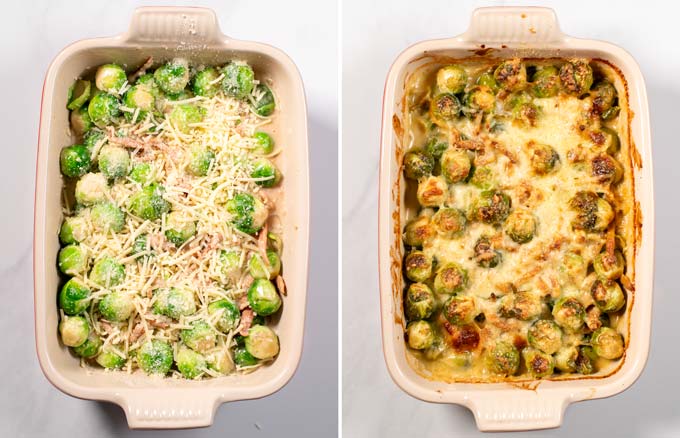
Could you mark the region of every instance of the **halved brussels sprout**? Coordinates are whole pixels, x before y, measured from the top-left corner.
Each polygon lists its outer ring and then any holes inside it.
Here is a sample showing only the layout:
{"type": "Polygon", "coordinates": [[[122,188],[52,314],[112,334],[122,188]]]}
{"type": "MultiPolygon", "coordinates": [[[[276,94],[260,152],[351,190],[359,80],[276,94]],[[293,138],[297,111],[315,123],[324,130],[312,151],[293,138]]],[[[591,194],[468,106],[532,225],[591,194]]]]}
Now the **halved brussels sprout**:
{"type": "Polygon", "coordinates": [[[137,353],[137,362],[141,369],[147,374],[153,374],[164,375],[168,373],[173,363],[173,350],[168,342],[156,339],[151,339],[142,344],[137,353]]]}
{"type": "Polygon", "coordinates": [[[114,204],[108,201],[107,201],[94,205],[91,209],[91,219],[95,229],[104,232],[109,231],[109,230],[117,233],[123,230],[125,223],[125,213],[118,207],[114,204]]]}
{"type": "Polygon", "coordinates": [[[573,228],[593,232],[600,232],[605,231],[614,218],[615,213],[610,204],[595,193],[591,191],[578,191],[570,201],[570,208],[577,213],[571,224],[573,228]]]}
{"type": "Polygon", "coordinates": [[[98,67],[95,76],[95,84],[98,89],[107,93],[118,94],[119,91],[123,86],[127,80],[126,74],[122,67],[116,64],[105,64],[98,67]]]}
{"type": "Polygon", "coordinates": [[[432,264],[433,266],[432,258],[421,251],[415,250],[406,255],[404,259],[404,270],[407,278],[415,282],[425,282],[430,278],[432,271],[432,264]]]}
{"type": "Polygon", "coordinates": [[[572,252],[566,252],[564,255],[558,269],[566,278],[562,281],[568,283],[570,282],[576,285],[580,285],[587,273],[587,265],[581,256],[572,252]]]}
{"type": "Polygon", "coordinates": [[[617,92],[614,86],[610,82],[602,81],[594,85],[591,90],[591,95],[593,98],[593,109],[596,113],[602,115],[605,119],[604,115],[612,109],[617,99],[617,92]]]}
{"type": "MultiPolygon", "coordinates": [[[[240,274],[241,255],[240,252],[232,250],[222,250],[219,255],[218,263],[219,273],[225,278],[227,282],[235,282],[240,274]]],[[[221,277],[216,279],[224,281],[221,277]]]]}
{"type": "Polygon", "coordinates": [[[563,346],[558,350],[554,356],[555,360],[555,367],[562,372],[567,373],[574,372],[576,369],[576,364],[579,354],[579,350],[574,346],[563,346]]]}
{"type": "Polygon", "coordinates": [[[69,89],[68,94],[68,98],[67,109],[72,110],[77,110],[81,107],[86,103],[90,96],[91,90],[91,83],[90,81],[78,79],[73,83],[69,89]]]}
{"type": "Polygon", "coordinates": [[[179,130],[184,133],[189,132],[193,124],[202,122],[205,116],[206,112],[205,108],[189,104],[181,104],[177,105],[174,105],[172,110],[168,116],[169,121],[179,130]]]}
{"type": "Polygon", "coordinates": [[[87,271],[89,263],[89,258],[86,250],[82,247],[75,245],[68,245],[60,250],[58,256],[58,267],[61,272],[68,275],[76,275],[87,271]]]}
{"type": "Polygon", "coordinates": [[[206,357],[207,364],[209,369],[216,371],[221,374],[226,375],[234,371],[235,367],[235,364],[228,349],[224,348],[213,352],[206,357]]]}
{"type": "Polygon", "coordinates": [[[438,268],[433,284],[435,293],[448,295],[462,291],[467,286],[468,278],[467,271],[455,263],[446,263],[438,268]]]}
{"type": "Polygon", "coordinates": [[[151,93],[156,100],[161,94],[160,89],[154,78],[154,75],[151,73],[147,73],[138,77],[134,85],[144,88],[151,93]]]}
{"type": "Polygon", "coordinates": [[[502,61],[494,72],[494,78],[501,88],[510,91],[516,91],[524,88],[527,84],[527,74],[525,64],[518,58],[502,61]]]}
{"type": "Polygon", "coordinates": [[[536,97],[543,98],[552,97],[558,94],[560,87],[559,73],[556,67],[552,66],[545,66],[538,69],[534,75],[531,90],[536,97]]]}
{"type": "Polygon", "coordinates": [[[448,192],[448,185],[444,178],[440,176],[428,176],[418,182],[417,197],[421,206],[428,207],[436,207],[441,205],[446,201],[448,192]]]}
{"type": "Polygon", "coordinates": [[[509,215],[511,208],[511,198],[503,192],[499,191],[485,191],[480,194],[480,198],[473,205],[472,215],[474,219],[478,220],[487,224],[498,225],[502,224],[509,215]]]}
{"type": "Polygon", "coordinates": [[[120,113],[119,102],[115,96],[105,93],[98,93],[90,101],[87,111],[92,122],[98,127],[103,128],[115,122],[120,113]]]}
{"type": "Polygon", "coordinates": [[[261,83],[256,86],[251,99],[251,107],[254,113],[262,117],[268,117],[274,112],[276,104],[273,92],[267,85],[261,83]]]}
{"type": "Polygon", "coordinates": [[[619,150],[620,146],[620,141],[617,132],[605,126],[601,126],[599,131],[597,131],[598,135],[602,135],[601,148],[607,153],[613,155],[619,150]]]}
{"type": "Polygon", "coordinates": [[[480,236],[474,246],[474,258],[478,266],[485,268],[493,268],[502,262],[502,252],[495,250],[487,236],[480,236]]]}
{"type": "Polygon", "coordinates": [[[76,136],[77,137],[81,137],[92,130],[93,122],[88,111],[88,107],[84,106],[80,108],[72,111],[69,118],[70,124],[71,129],[76,136]]]}
{"type": "Polygon", "coordinates": [[[561,326],[566,332],[577,332],[583,327],[584,323],[585,311],[582,304],[575,297],[563,296],[556,301],[553,307],[552,312],[555,322],[561,326]]]}
{"type": "Polygon", "coordinates": [[[435,160],[439,160],[444,152],[450,147],[448,141],[437,138],[431,138],[426,145],[424,149],[424,152],[435,160]]]}
{"type": "Polygon", "coordinates": [[[66,315],[76,315],[84,311],[88,308],[91,291],[82,281],[76,278],[70,278],[63,286],[59,294],[59,307],[63,310],[66,315]]]}
{"type": "Polygon", "coordinates": [[[479,85],[485,86],[490,88],[494,94],[499,90],[499,86],[494,77],[493,73],[489,72],[485,72],[480,75],[477,79],[476,84],[479,85]]]}
{"type": "Polygon", "coordinates": [[[278,311],[282,304],[282,301],[275,287],[272,282],[266,279],[255,279],[248,290],[247,296],[250,306],[258,315],[267,316],[273,314],[278,311]]]}
{"type": "Polygon", "coordinates": [[[157,314],[161,314],[177,320],[182,316],[188,316],[196,313],[196,301],[193,292],[184,288],[172,287],[170,288],[157,289],[154,293],[156,299],[153,305],[153,312],[157,314]]]}
{"type": "Polygon", "coordinates": [[[251,178],[257,178],[256,184],[267,188],[276,186],[280,183],[282,176],[279,170],[271,160],[264,158],[259,158],[252,162],[253,168],[250,174],[251,178]]]}
{"type": "Polygon", "coordinates": [[[73,347],[73,351],[77,356],[85,358],[92,358],[96,356],[99,352],[102,346],[103,342],[99,336],[93,331],[90,332],[85,342],[80,345],[76,347],[73,347]]]}
{"type": "Polygon", "coordinates": [[[105,134],[101,130],[97,129],[91,129],[84,134],[83,140],[83,144],[87,149],[90,154],[90,158],[92,159],[93,152],[98,145],[99,144],[105,144],[108,140],[105,134]]]}
{"type": "Polygon", "coordinates": [[[111,257],[106,256],[95,263],[89,274],[89,279],[100,286],[106,288],[114,287],[122,283],[125,278],[125,271],[124,266],[111,257]]]}
{"type": "Polygon", "coordinates": [[[213,97],[218,93],[220,85],[218,80],[220,74],[214,67],[208,67],[203,70],[197,72],[193,80],[192,88],[194,93],[198,96],[204,96],[209,98],[213,97]]]}
{"type": "Polygon", "coordinates": [[[599,309],[603,312],[609,313],[618,311],[625,305],[626,299],[624,294],[621,288],[617,282],[613,280],[603,279],[597,279],[593,284],[591,288],[591,293],[594,300],[599,309]]]}
{"type": "Polygon", "coordinates": [[[129,178],[143,186],[146,186],[154,182],[156,178],[155,171],[154,167],[149,163],[136,163],[132,168],[129,175],[129,178]]]}
{"type": "Polygon", "coordinates": [[[156,69],[153,77],[155,82],[162,91],[168,94],[173,95],[182,92],[187,85],[190,79],[188,62],[183,59],[177,58],[156,69]]]}
{"type": "Polygon", "coordinates": [[[83,145],[72,145],[62,149],[60,153],[60,166],[62,174],[68,177],[81,177],[89,171],[91,164],[89,150],[83,145]]]}
{"type": "Polygon", "coordinates": [[[546,377],[552,375],[554,370],[555,362],[554,358],[550,355],[534,348],[528,347],[522,351],[522,357],[523,355],[525,365],[528,371],[533,377],[538,378],[546,377]]]}
{"type": "Polygon", "coordinates": [[[89,229],[87,221],[82,216],[75,216],[73,217],[66,217],[63,222],[60,231],[59,237],[62,244],[67,245],[79,243],[85,240],[89,234],[89,229]]]}
{"type": "Polygon", "coordinates": [[[438,234],[447,238],[453,238],[461,234],[465,229],[467,221],[463,212],[454,208],[440,208],[432,217],[431,221],[438,234]]]}
{"type": "Polygon", "coordinates": [[[434,168],[434,159],[424,152],[417,150],[413,150],[406,153],[403,160],[404,172],[407,179],[417,180],[431,174],[434,168]]]}
{"type": "Polygon", "coordinates": [[[222,313],[221,314],[215,324],[216,328],[222,332],[227,333],[237,328],[240,321],[240,312],[238,306],[232,301],[228,299],[221,299],[208,304],[208,312],[211,316],[219,312],[222,313]]]}
{"type": "Polygon", "coordinates": [[[86,318],[79,316],[65,316],[61,321],[59,325],[59,331],[63,344],[70,347],[77,347],[83,344],[87,341],[90,331],[90,325],[86,318]]]}
{"type": "Polygon", "coordinates": [[[489,167],[485,166],[475,167],[471,169],[472,175],[469,180],[472,185],[482,190],[487,191],[493,188],[495,185],[493,170],[489,167]]]}
{"type": "Polygon", "coordinates": [[[442,177],[443,175],[448,183],[456,183],[464,180],[468,177],[472,165],[470,157],[466,151],[457,149],[450,148],[443,153],[440,160],[442,177]]]}
{"type": "Polygon", "coordinates": [[[200,146],[194,146],[191,150],[191,158],[187,167],[187,169],[193,176],[202,177],[207,175],[211,165],[215,159],[215,153],[206,147],[200,146]]]}
{"type": "Polygon", "coordinates": [[[278,337],[271,328],[261,325],[253,325],[250,329],[247,336],[245,338],[245,350],[257,359],[263,360],[275,357],[279,352],[279,342],[278,337]]]}
{"type": "Polygon", "coordinates": [[[607,154],[599,154],[592,158],[591,163],[591,174],[598,182],[608,184],[615,184],[621,180],[623,176],[623,166],[614,158],[607,154]]]}
{"type": "Polygon", "coordinates": [[[575,364],[575,372],[587,375],[595,372],[595,362],[597,359],[597,355],[591,346],[580,346],[578,349],[578,355],[575,364]]]}
{"type": "Polygon", "coordinates": [[[514,318],[525,321],[533,320],[538,317],[543,313],[544,307],[541,297],[536,293],[529,291],[521,291],[509,294],[502,297],[498,311],[501,316],[508,318],[514,318]]]}
{"type": "Polygon", "coordinates": [[[617,280],[623,273],[625,265],[625,262],[620,251],[615,250],[613,256],[611,256],[605,251],[604,251],[597,255],[593,261],[593,268],[598,276],[610,280],[617,280]]]}
{"type": "Polygon", "coordinates": [[[464,101],[466,106],[474,111],[480,111],[485,113],[489,113],[493,111],[496,104],[495,95],[492,89],[489,87],[481,85],[477,85],[471,89],[465,96],[464,101]]]}
{"type": "Polygon", "coordinates": [[[263,155],[267,155],[273,152],[275,143],[272,137],[268,134],[264,132],[257,132],[253,134],[253,138],[255,141],[255,146],[252,151],[257,154],[263,155]]]}
{"type": "Polygon", "coordinates": [[[508,217],[505,223],[505,233],[515,242],[521,244],[529,242],[532,240],[536,233],[537,223],[535,216],[527,210],[514,210],[508,217]]]}
{"type": "Polygon", "coordinates": [[[238,193],[226,203],[226,209],[232,216],[231,222],[236,229],[247,234],[255,234],[262,228],[267,219],[269,213],[267,208],[260,199],[255,196],[248,193],[238,193]]]}
{"type": "Polygon", "coordinates": [[[181,340],[191,349],[199,352],[204,353],[215,347],[217,335],[212,327],[205,320],[196,320],[191,323],[191,328],[181,330],[180,335],[181,340]]]}
{"type": "Polygon", "coordinates": [[[443,316],[451,323],[457,325],[463,325],[471,323],[478,314],[476,303],[474,297],[462,295],[455,295],[450,297],[444,302],[442,312],[443,316]]]}
{"type": "Polygon", "coordinates": [[[534,322],[529,329],[527,338],[530,345],[548,354],[552,354],[558,351],[562,345],[562,331],[558,325],[554,321],[542,319],[534,322]]]}
{"type": "Polygon", "coordinates": [[[609,327],[602,327],[594,332],[591,338],[591,344],[596,354],[601,358],[612,360],[620,358],[624,352],[624,344],[623,337],[615,330],[609,327]]]}
{"type": "Polygon", "coordinates": [[[428,286],[423,283],[412,283],[409,287],[406,293],[405,304],[405,311],[406,315],[409,320],[427,319],[433,314],[435,306],[435,299],[434,295],[428,286]]]}
{"type": "MultiPolygon", "coordinates": [[[[152,91],[147,86],[141,85],[136,85],[127,90],[123,98],[123,106],[133,109],[140,109],[136,119],[137,122],[144,120],[148,112],[154,111],[155,107],[155,97],[152,91]]],[[[128,120],[132,120],[134,116],[135,112],[125,112],[125,116],[128,120]]]]}
{"type": "Polygon", "coordinates": [[[560,69],[559,74],[561,82],[565,90],[570,93],[575,94],[579,96],[589,91],[593,83],[593,73],[592,69],[586,60],[576,59],[564,64],[560,69]]]}
{"type": "Polygon", "coordinates": [[[540,175],[544,175],[549,173],[556,169],[556,168],[560,162],[560,157],[556,150],[551,146],[544,144],[531,142],[531,146],[529,147],[531,156],[530,159],[532,168],[535,173],[540,175]]]}
{"type": "Polygon", "coordinates": [[[196,227],[196,221],[183,212],[181,211],[173,211],[168,214],[166,218],[165,238],[177,247],[179,247],[194,236],[195,236],[197,228],[196,227]]]}
{"type": "Polygon", "coordinates": [[[432,345],[435,339],[434,329],[430,323],[424,320],[410,322],[407,326],[406,332],[409,347],[413,349],[420,350],[426,349],[432,345]]]}
{"type": "Polygon", "coordinates": [[[135,310],[135,307],[133,297],[128,293],[120,291],[114,291],[104,296],[98,304],[98,309],[103,318],[109,321],[120,322],[127,321],[135,310]]]}
{"type": "Polygon", "coordinates": [[[165,191],[163,186],[155,183],[151,183],[130,197],[127,207],[133,215],[137,216],[145,220],[155,220],[160,219],[163,214],[170,211],[171,204],[162,197],[165,191]]]}
{"type": "Polygon", "coordinates": [[[233,62],[226,65],[222,71],[224,75],[222,82],[222,88],[226,95],[239,99],[244,99],[250,95],[254,88],[254,81],[255,77],[253,69],[248,65],[244,63],[233,63],[233,62]]]}
{"type": "Polygon", "coordinates": [[[518,370],[520,361],[520,354],[516,347],[510,343],[502,341],[497,341],[489,351],[487,357],[487,368],[494,373],[508,376],[516,374],[518,370]]]}
{"type": "Polygon", "coordinates": [[[534,103],[530,94],[524,91],[515,93],[507,99],[506,108],[511,112],[514,119],[521,124],[530,126],[534,126],[539,115],[539,109],[534,103]]]}
{"type": "Polygon", "coordinates": [[[436,75],[436,82],[438,89],[442,92],[456,94],[463,92],[467,83],[468,76],[464,68],[458,65],[449,65],[439,69],[436,75]]]}
{"type": "Polygon", "coordinates": [[[454,94],[446,93],[442,93],[432,98],[429,111],[431,119],[436,123],[446,123],[456,118],[461,111],[462,107],[459,99],[454,94]]]}
{"type": "Polygon", "coordinates": [[[126,359],[122,357],[117,354],[112,350],[110,348],[104,347],[96,358],[95,361],[101,366],[108,369],[117,369],[122,368],[125,363],[126,363],[126,359]]]}
{"type": "Polygon", "coordinates": [[[246,367],[255,365],[258,363],[258,359],[252,356],[245,348],[245,346],[241,346],[234,349],[234,361],[238,367],[246,367]]]}
{"type": "Polygon", "coordinates": [[[249,260],[248,266],[250,275],[254,278],[260,278],[273,279],[279,275],[281,268],[281,262],[277,252],[270,250],[266,251],[268,262],[268,266],[265,266],[264,261],[259,253],[254,253],[249,260]]]}
{"type": "Polygon", "coordinates": [[[431,221],[431,218],[425,215],[421,215],[414,218],[407,223],[404,230],[403,240],[406,245],[414,247],[422,247],[425,242],[435,237],[436,231],[431,221]]]}
{"type": "Polygon", "coordinates": [[[185,347],[180,347],[174,359],[178,369],[182,375],[184,377],[188,379],[195,379],[203,373],[207,366],[205,358],[203,355],[185,347]]]}

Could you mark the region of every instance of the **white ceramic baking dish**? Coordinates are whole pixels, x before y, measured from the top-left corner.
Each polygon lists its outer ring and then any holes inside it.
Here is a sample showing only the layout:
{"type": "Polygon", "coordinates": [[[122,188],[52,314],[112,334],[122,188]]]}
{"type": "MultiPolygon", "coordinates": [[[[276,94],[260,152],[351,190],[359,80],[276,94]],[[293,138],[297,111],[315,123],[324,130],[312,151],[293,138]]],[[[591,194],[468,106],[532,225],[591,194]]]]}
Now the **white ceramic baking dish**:
{"type": "Polygon", "coordinates": [[[76,397],[114,402],[124,408],[130,428],[181,428],[211,425],[217,406],[223,402],[262,397],[275,392],[288,382],[296,370],[302,350],[307,285],[309,220],[308,151],[306,106],[302,80],[292,60],[281,51],[265,44],[235,40],[221,34],[215,13],[209,9],[182,7],[146,7],[135,10],[128,32],[114,37],[83,40],[66,47],[54,60],[48,70],[43,89],[37,162],[34,229],[34,281],[36,342],[38,357],[44,374],[58,389],[76,397]],[[276,328],[281,344],[280,354],[272,364],[247,375],[239,375],[201,381],[189,381],[148,377],[144,375],[106,372],[100,369],[84,369],[59,341],[57,333],[58,313],[56,298],[59,279],[55,261],[59,248],[58,235],[61,219],[61,199],[62,181],[59,169],[59,153],[61,148],[74,142],[68,130],[67,90],[75,78],[106,62],[117,62],[132,70],[143,64],[150,55],[158,64],[176,56],[182,56],[195,63],[220,64],[235,58],[247,60],[253,67],[258,77],[271,81],[277,100],[277,111],[272,129],[274,138],[286,151],[276,160],[284,175],[282,204],[277,207],[282,216],[284,248],[282,259],[288,291],[276,328]]]}
{"type": "Polygon", "coordinates": [[[454,38],[426,41],[410,47],[400,54],[390,69],[386,82],[383,105],[379,215],[379,263],[383,344],[385,360],[392,378],[406,392],[424,401],[461,404],[472,410],[480,430],[489,431],[555,428],[561,424],[565,408],[573,402],[610,396],[625,390],[638,378],[645,365],[649,349],[652,301],[654,242],[654,212],[653,183],[648,105],[644,81],[638,65],[627,52],[609,43],[574,38],[561,33],[553,10],[545,8],[498,7],[477,9],[473,14],[470,27],[465,33],[454,38]],[[400,168],[403,151],[400,141],[400,118],[403,113],[402,102],[406,77],[432,56],[467,58],[476,54],[501,58],[514,56],[537,57],[564,57],[577,56],[603,59],[618,67],[627,81],[630,112],[630,141],[639,153],[638,165],[634,167],[636,212],[641,218],[641,233],[635,259],[635,293],[628,303],[629,327],[627,353],[619,369],[612,374],[598,378],[541,382],[521,385],[506,383],[446,383],[425,379],[415,372],[407,362],[403,322],[401,258],[403,253],[401,232],[406,216],[403,175],[400,168]]]}

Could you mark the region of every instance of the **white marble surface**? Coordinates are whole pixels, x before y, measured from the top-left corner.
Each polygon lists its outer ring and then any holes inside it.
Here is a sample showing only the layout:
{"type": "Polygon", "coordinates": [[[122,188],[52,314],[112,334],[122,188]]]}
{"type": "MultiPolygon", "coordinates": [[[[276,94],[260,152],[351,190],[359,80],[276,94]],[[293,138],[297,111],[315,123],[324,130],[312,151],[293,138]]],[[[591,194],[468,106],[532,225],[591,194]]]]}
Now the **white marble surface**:
{"type": "MultiPolygon", "coordinates": [[[[386,74],[394,58],[409,45],[425,39],[449,37],[463,32],[467,27],[471,11],[477,6],[505,4],[498,2],[393,0],[389,2],[345,0],[343,8],[343,91],[342,110],[343,152],[342,235],[343,257],[343,420],[344,436],[355,438],[376,437],[467,437],[480,435],[469,410],[456,406],[423,403],[405,394],[391,380],[384,365],[379,334],[379,302],[377,268],[377,195],[381,99],[386,74]]],[[[560,2],[546,1],[541,3],[556,9],[563,30],[571,35],[611,41],[629,50],[642,66],[650,99],[656,172],[657,240],[654,318],[652,348],[646,369],[636,384],[624,393],[610,399],[579,403],[567,409],[563,428],[516,435],[555,437],[676,437],[680,436],[680,380],[677,376],[678,350],[677,310],[680,306],[677,283],[677,250],[680,246],[677,176],[680,157],[677,136],[680,83],[676,80],[680,66],[680,50],[677,44],[677,6],[663,12],[662,2],[648,1],[590,2],[572,0],[560,2]]]]}
{"type": "MultiPolygon", "coordinates": [[[[228,436],[331,437],[337,433],[337,314],[336,310],[337,254],[337,185],[337,27],[335,2],[303,1],[292,8],[289,3],[277,1],[200,1],[201,5],[211,7],[217,11],[223,32],[235,38],[263,41],[279,47],[290,55],[300,68],[306,87],[309,115],[312,193],[311,263],[304,351],[300,367],[291,382],[277,394],[261,400],[225,404],[218,410],[213,428],[190,431],[160,432],[129,432],[122,411],[117,406],[71,398],[56,390],[43,376],[38,366],[33,337],[32,263],[31,259],[34,174],[41,87],[48,64],[63,47],[78,39],[117,34],[127,29],[131,12],[135,6],[153,2],[130,2],[24,0],[3,3],[3,24],[0,28],[0,54],[3,60],[0,76],[5,104],[0,109],[3,138],[2,145],[4,169],[0,174],[0,197],[5,205],[0,213],[0,230],[4,230],[0,260],[0,291],[3,311],[0,317],[0,383],[0,437],[154,436],[176,437],[195,436],[228,436]]],[[[159,4],[181,3],[165,1],[159,4]]]]}

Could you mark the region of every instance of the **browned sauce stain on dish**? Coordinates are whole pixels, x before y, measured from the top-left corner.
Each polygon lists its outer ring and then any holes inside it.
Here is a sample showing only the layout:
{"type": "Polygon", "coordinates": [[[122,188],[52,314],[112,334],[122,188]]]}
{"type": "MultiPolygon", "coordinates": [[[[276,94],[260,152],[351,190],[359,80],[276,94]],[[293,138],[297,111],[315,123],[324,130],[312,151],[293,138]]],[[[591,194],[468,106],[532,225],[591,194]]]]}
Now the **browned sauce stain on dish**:
{"type": "Polygon", "coordinates": [[[536,29],[532,26],[530,28],[529,26],[529,31],[530,33],[535,34],[537,33],[536,29]]]}
{"type": "MultiPolygon", "coordinates": [[[[403,313],[403,302],[402,297],[403,281],[402,264],[403,252],[401,244],[401,230],[402,230],[400,209],[401,201],[401,178],[404,152],[403,147],[403,140],[404,130],[401,121],[395,113],[392,118],[392,126],[396,136],[395,154],[394,158],[398,168],[397,178],[391,190],[391,196],[396,209],[392,212],[393,232],[393,244],[390,250],[390,274],[392,281],[392,286],[394,323],[406,327],[402,317],[403,313]]],[[[401,103],[402,108],[405,108],[405,93],[401,103]]]]}
{"type": "Polygon", "coordinates": [[[635,144],[631,142],[631,149],[632,153],[633,165],[638,169],[642,169],[643,165],[641,156],[635,144]]]}
{"type": "Polygon", "coordinates": [[[522,13],[521,16],[522,19],[525,19],[526,18],[526,14],[524,13],[522,13]]]}
{"type": "Polygon", "coordinates": [[[482,44],[479,49],[470,49],[471,52],[478,56],[487,56],[494,51],[495,51],[495,49],[491,47],[486,47],[486,46],[482,44]]]}

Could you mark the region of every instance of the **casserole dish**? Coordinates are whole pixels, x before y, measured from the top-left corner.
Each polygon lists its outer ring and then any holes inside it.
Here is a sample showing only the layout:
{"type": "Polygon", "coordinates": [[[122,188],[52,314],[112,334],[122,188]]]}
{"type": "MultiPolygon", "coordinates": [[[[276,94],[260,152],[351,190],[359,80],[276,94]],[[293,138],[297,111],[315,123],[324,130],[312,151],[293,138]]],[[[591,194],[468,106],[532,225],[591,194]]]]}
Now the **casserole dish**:
{"type": "Polygon", "coordinates": [[[34,229],[34,278],[36,345],[41,368],[50,382],[65,393],[82,398],[113,402],[124,408],[130,428],[180,428],[211,425],[216,407],[222,402],[263,397],[280,389],[292,376],[298,364],[302,348],[308,264],[308,163],[306,106],[302,81],[295,65],[283,52],[264,44],[234,40],[221,34],[214,11],[201,8],[170,8],[146,7],[135,10],[128,32],[115,37],[85,40],[72,44],[59,53],[48,69],[43,89],[37,163],[34,229]],[[83,368],[59,342],[55,328],[58,320],[56,296],[59,277],[54,261],[59,248],[58,235],[60,223],[62,181],[59,170],[59,152],[62,147],[71,143],[66,106],[68,88],[75,78],[106,62],[116,62],[131,70],[142,64],[150,55],[159,64],[180,55],[194,63],[221,64],[235,58],[246,60],[259,75],[270,82],[278,101],[279,112],[273,120],[272,130],[287,149],[278,163],[286,177],[282,182],[281,218],[283,239],[286,243],[281,259],[286,266],[288,295],[284,300],[284,310],[275,325],[280,338],[281,352],[273,363],[252,373],[202,381],[188,381],[150,377],[137,373],[130,374],[83,368]]]}
{"type": "Polygon", "coordinates": [[[487,431],[533,429],[556,427],[561,424],[564,410],[570,402],[610,396],[628,388],[642,372],[648,353],[650,332],[653,272],[654,220],[651,148],[646,91],[639,68],[631,56],[621,49],[608,43],[570,38],[560,32],[554,12],[545,8],[482,8],[474,12],[470,28],[460,36],[450,39],[428,41],[414,45],[401,53],[391,68],[386,82],[383,106],[379,216],[379,261],[383,347],[388,369],[395,382],[409,394],[426,401],[463,404],[473,411],[479,429],[487,431]],[[404,254],[401,233],[410,209],[405,200],[401,163],[407,144],[402,144],[405,83],[410,74],[434,57],[467,58],[478,56],[499,59],[515,57],[538,58],[554,58],[583,57],[603,60],[617,67],[627,82],[630,124],[630,143],[633,147],[636,231],[638,235],[635,262],[634,294],[628,306],[629,319],[627,352],[618,369],[612,373],[583,379],[563,380],[546,380],[517,383],[507,382],[485,383],[446,383],[424,378],[409,365],[404,337],[402,258],[404,254]]]}

